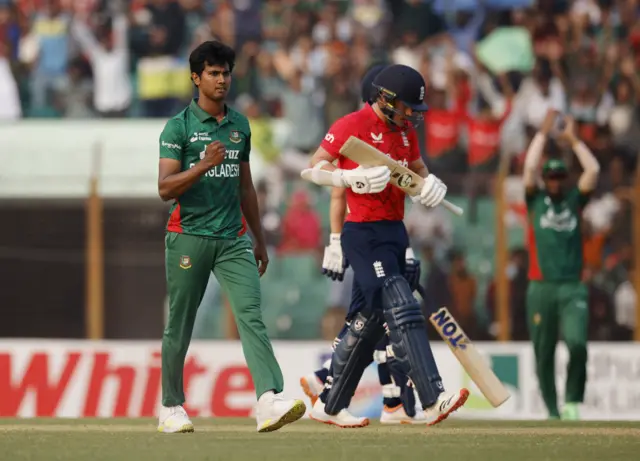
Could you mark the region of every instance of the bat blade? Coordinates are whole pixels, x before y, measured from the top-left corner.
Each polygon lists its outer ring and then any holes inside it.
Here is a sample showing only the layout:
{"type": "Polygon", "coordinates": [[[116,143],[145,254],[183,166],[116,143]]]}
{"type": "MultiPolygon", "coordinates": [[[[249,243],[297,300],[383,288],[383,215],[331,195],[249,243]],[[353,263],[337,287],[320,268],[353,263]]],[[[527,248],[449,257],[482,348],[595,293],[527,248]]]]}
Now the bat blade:
{"type": "MultiPolygon", "coordinates": [[[[420,194],[425,180],[419,175],[369,144],[354,136],[350,136],[340,149],[340,154],[350,159],[359,165],[368,167],[379,166],[387,166],[391,172],[391,176],[390,183],[412,197],[420,194]]],[[[441,204],[454,214],[461,216],[463,213],[463,209],[455,205],[444,199],[441,204]]]]}
{"type": "Polygon", "coordinates": [[[439,334],[447,344],[469,376],[494,408],[498,407],[511,397],[504,384],[498,378],[482,356],[447,309],[443,307],[430,316],[430,321],[439,334]]]}

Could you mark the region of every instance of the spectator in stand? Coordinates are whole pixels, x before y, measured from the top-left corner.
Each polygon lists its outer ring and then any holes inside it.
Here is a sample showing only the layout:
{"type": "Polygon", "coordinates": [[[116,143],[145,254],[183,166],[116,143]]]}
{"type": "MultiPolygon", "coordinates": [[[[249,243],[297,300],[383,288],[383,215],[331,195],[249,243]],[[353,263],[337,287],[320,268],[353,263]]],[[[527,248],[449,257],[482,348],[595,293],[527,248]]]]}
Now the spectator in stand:
{"type": "Polygon", "coordinates": [[[497,172],[500,157],[501,131],[504,122],[511,113],[513,94],[507,76],[503,74],[499,76],[505,97],[505,101],[502,105],[502,113],[487,105],[475,116],[460,107],[461,119],[467,125],[468,147],[468,163],[470,171],[474,173],[493,173],[497,172]]]}
{"type": "Polygon", "coordinates": [[[51,115],[50,109],[53,105],[56,94],[68,84],[68,65],[71,55],[71,47],[69,36],[70,15],[62,9],[61,0],[48,0],[45,5],[35,16],[28,37],[21,41],[20,50],[21,59],[31,70],[30,78],[31,82],[31,109],[35,115],[51,115]]]}
{"type": "Polygon", "coordinates": [[[468,333],[471,337],[475,337],[478,330],[478,323],[475,311],[475,304],[477,293],[477,282],[466,266],[464,255],[458,251],[453,251],[450,255],[451,268],[448,283],[452,298],[452,302],[450,306],[450,310],[464,331],[468,333]]]}
{"type": "Polygon", "coordinates": [[[632,340],[634,331],[636,327],[637,292],[636,294],[632,281],[634,280],[634,272],[630,271],[627,279],[619,285],[614,294],[615,304],[615,319],[620,328],[617,337],[624,340],[632,340]]]}
{"type": "Polygon", "coordinates": [[[177,2],[172,0],[153,0],[134,13],[135,28],[133,39],[133,49],[139,59],[137,66],[139,96],[143,105],[143,114],[148,117],[171,117],[178,108],[179,97],[190,96],[193,90],[188,79],[184,78],[184,69],[188,73],[188,67],[177,63],[176,59],[183,43],[185,30],[185,15],[183,10],[177,2]]]}
{"type": "Polygon", "coordinates": [[[426,308],[425,316],[441,307],[452,305],[452,295],[449,284],[448,275],[440,263],[432,246],[426,244],[421,247],[423,284],[429,296],[422,301],[426,304],[422,307],[426,308]]]}
{"type": "Polygon", "coordinates": [[[5,56],[9,62],[16,60],[18,56],[18,48],[21,34],[20,25],[18,21],[18,11],[14,4],[7,0],[0,0],[0,42],[6,47],[5,56]]]}
{"type": "Polygon", "coordinates": [[[73,21],[72,32],[91,64],[94,83],[93,94],[93,105],[98,114],[105,118],[120,117],[125,117],[132,101],[132,89],[129,74],[129,49],[127,39],[128,19],[122,12],[113,17],[111,30],[101,29],[99,36],[95,37],[85,22],[78,18],[73,21]]]}
{"type": "MultiPolygon", "coordinates": [[[[10,50],[8,43],[4,41],[0,41],[0,102],[0,120],[15,120],[20,118],[22,110],[19,95],[19,90],[11,69],[9,56],[10,50]]],[[[2,38],[4,32],[0,26],[0,38],[2,38]]]]}
{"type": "MultiPolygon", "coordinates": [[[[425,114],[426,146],[426,153],[430,168],[435,174],[460,173],[464,171],[466,162],[464,154],[458,147],[459,139],[459,113],[457,108],[467,104],[468,99],[456,102],[450,100],[453,96],[447,89],[446,77],[438,77],[431,80],[431,86],[427,92],[427,103],[430,110],[425,114]]],[[[458,94],[461,98],[466,96],[458,94]]]]}
{"type": "MultiPolygon", "coordinates": [[[[507,268],[507,276],[509,280],[509,307],[511,315],[510,323],[511,334],[511,338],[516,341],[524,341],[529,339],[526,316],[525,303],[528,284],[528,254],[525,248],[516,248],[511,250],[510,255],[510,259],[507,268]]],[[[485,300],[487,312],[490,318],[490,335],[494,338],[498,337],[500,326],[497,321],[497,286],[495,277],[488,287],[485,300]]]]}
{"type": "Polygon", "coordinates": [[[560,79],[554,75],[548,60],[538,60],[533,71],[531,76],[526,78],[522,83],[514,102],[514,110],[518,115],[524,124],[539,128],[548,110],[552,108],[562,113],[566,113],[566,94],[562,83],[560,79]]]}
{"type": "Polygon", "coordinates": [[[353,0],[349,2],[349,15],[354,24],[355,28],[360,30],[365,35],[368,42],[375,46],[382,46],[385,36],[379,32],[385,29],[389,23],[391,18],[384,0],[353,0]]]}
{"type": "Polygon", "coordinates": [[[282,225],[282,241],[277,251],[282,255],[289,254],[314,253],[320,250],[322,246],[321,235],[321,222],[317,211],[311,207],[310,198],[308,192],[300,188],[291,196],[289,208],[284,215],[282,225]]]}
{"type": "Polygon", "coordinates": [[[589,314],[588,339],[596,341],[609,341],[616,337],[618,332],[614,315],[614,310],[611,296],[604,290],[598,286],[596,279],[597,269],[586,265],[584,272],[584,282],[587,286],[589,291],[589,299],[588,303],[589,309],[589,314]]]}
{"type": "Polygon", "coordinates": [[[69,62],[68,69],[68,82],[56,94],[52,104],[56,111],[65,117],[71,119],[85,119],[95,117],[92,101],[94,93],[93,89],[93,85],[88,75],[90,75],[90,70],[88,64],[83,59],[75,58],[69,62]]]}

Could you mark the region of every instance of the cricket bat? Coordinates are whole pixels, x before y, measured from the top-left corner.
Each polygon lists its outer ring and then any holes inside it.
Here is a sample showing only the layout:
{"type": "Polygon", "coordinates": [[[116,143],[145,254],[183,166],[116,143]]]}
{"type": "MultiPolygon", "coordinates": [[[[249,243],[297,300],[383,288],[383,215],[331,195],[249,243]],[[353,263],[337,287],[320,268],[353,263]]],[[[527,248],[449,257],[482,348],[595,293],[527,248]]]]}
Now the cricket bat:
{"type": "MultiPolygon", "coordinates": [[[[374,147],[354,136],[350,136],[340,149],[340,154],[363,166],[387,166],[391,172],[391,176],[390,183],[402,190],[409,196],[414,196],[419,195],[424,184],[424,179],[419,175],[394,160],[374,147]]],[[[441,204],[450,211],[460,217],[463,213],[463,209],[444,199],[441,204]]]]}
{"type": "MultiPolygon", "coordinates": [[[[457,322],[450,313],[446,307],[441,307],[438,311],[431,314],[429,319],[431,323],[449,347],[469,376],[494,408],[498,407],[511,397],[503,382],[500,381],[457,322]]],[[[423,298],[421,286],[415,293],[418,299],[423,298]]]]}

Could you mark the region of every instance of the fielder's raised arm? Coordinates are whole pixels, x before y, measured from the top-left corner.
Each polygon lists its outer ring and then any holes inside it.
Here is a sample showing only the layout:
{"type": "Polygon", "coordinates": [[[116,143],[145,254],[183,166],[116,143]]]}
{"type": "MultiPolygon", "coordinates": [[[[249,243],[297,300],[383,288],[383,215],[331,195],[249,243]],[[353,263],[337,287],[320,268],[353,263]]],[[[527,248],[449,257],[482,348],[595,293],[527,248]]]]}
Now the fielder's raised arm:
{"type": "Polygon", "coordinates": [[[550,109],[547,113],[539,130],[534,137],[527,150],[523,170],[523,181],[527,194],[533,193],[538,187],[539,175],[538,170],[542,157],[544,149],[548,136],[552,129],[558,114],[556,110],[550,109]]]}
{"type": "MultiPolygon", "coordinates": [[[[597,184],[600,168],[598,161],[590,150],[577,136],[575,126],[575,122],[571,117],[567,116],[563,118],[564,124],[564,128],[559,137],[567,142],[575,153],[580,163],[583,170],[578,182],[578,188],[581,193],[588,194],[594,190],[597,184]]],[[[540,129],[533,139],[527,150],[524,166],[523,177],[525,188],[528,194],[531,194],[538,189],[539,177],[538,171],[546,142],[559,116],[557,111],[550,109],[547,113],[540,129]]]]}
{"type": "Polygon", "coordinates": [[[589,194],[594,191],[598,180],[600,170],[600,166],[596,158],[587,146],[577,137],[575,127],[575,121],[570,117],[565,117],[565,128],[561,135],[571,146],[579,161],[583,171],[578,181],[578,189],[583,194],[589,194]]]}

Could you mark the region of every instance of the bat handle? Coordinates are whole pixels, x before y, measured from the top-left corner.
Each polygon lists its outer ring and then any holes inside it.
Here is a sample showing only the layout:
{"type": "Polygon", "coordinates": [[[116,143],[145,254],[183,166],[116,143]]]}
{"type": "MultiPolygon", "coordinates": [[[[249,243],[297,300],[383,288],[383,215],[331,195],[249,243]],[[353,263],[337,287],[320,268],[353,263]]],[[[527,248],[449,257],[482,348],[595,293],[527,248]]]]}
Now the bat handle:
{"type": "Polygon", "coordinates": [[[442,207],[443,206],[447,209],[454,214],[458,216],[462,216],[464,212],[464,210],[460,207],[444,199],[441,203],[442,207]]]}

